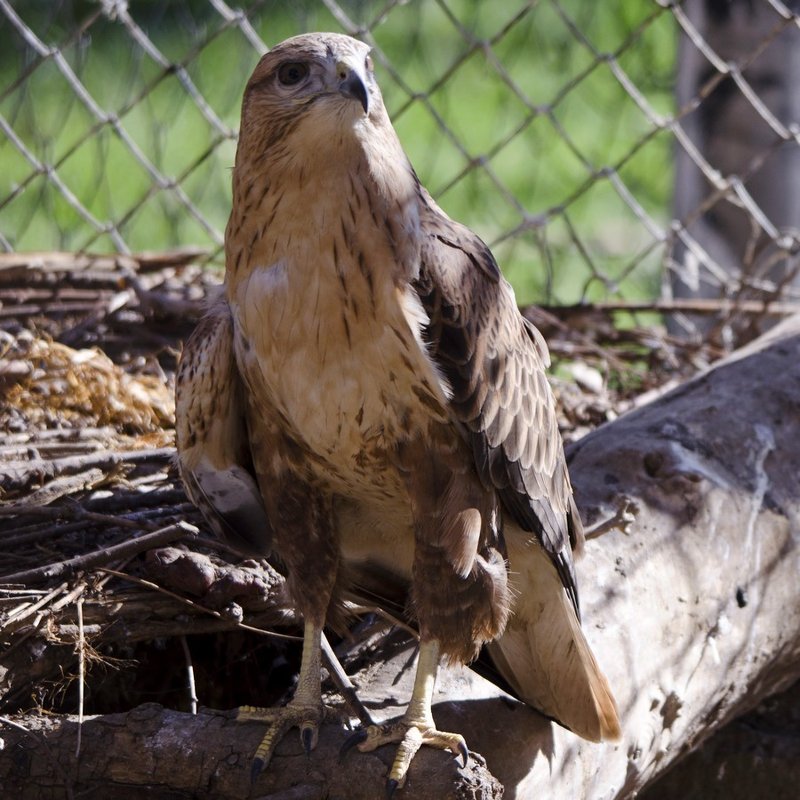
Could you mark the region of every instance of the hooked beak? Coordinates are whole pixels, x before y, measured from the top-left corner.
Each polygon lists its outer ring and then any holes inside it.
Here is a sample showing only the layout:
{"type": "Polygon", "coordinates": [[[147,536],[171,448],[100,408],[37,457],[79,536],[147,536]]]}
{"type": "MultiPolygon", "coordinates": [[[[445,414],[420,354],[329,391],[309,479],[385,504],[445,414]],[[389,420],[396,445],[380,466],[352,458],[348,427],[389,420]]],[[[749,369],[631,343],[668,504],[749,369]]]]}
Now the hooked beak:
{"type": "Polygon", "coordinates": [[[338,88],[340,93],[344,96],[358,101],[361,105],[365,114],[369,114],[369,92],[367,86],[367,82],[366,75],[363,69],[355,68],[344,62],[337,63],[337,74],[339,79],[338,88]]]}

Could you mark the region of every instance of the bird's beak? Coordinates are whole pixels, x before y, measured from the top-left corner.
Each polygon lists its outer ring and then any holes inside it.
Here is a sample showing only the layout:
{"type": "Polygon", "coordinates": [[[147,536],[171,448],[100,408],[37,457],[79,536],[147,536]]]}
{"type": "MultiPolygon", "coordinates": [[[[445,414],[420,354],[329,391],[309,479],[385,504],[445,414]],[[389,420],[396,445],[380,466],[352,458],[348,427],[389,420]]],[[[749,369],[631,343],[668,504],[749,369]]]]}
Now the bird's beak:
{"type": "Polygon", "coordinates": [[[344,96],[358,101],[361,105],[365,114],[369,114],[369,92],[367,86],[367,79],[365,70],[363,65],[355,66],[344,61],[339,61],[336,66],[338,81],[338,90],[344,96]]]}

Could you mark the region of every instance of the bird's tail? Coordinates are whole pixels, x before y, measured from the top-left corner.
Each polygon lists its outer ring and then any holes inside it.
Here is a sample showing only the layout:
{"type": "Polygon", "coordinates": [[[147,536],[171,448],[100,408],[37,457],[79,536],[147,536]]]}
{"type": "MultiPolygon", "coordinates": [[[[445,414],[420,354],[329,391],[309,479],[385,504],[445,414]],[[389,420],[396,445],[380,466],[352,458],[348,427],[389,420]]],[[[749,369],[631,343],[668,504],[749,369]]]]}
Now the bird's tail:
{"type": "Polygon", "coordinates": [[[573,606],[550,559],[542,549],[519,529],[512,529],[507,535],[510,576],[515,590],[511,617],[503,635],[488,646],[494,665],[519,698],[583,738],[594,741],[619,739],[621,732],[616,704],[607,681],[590,649],[573,606]]]}

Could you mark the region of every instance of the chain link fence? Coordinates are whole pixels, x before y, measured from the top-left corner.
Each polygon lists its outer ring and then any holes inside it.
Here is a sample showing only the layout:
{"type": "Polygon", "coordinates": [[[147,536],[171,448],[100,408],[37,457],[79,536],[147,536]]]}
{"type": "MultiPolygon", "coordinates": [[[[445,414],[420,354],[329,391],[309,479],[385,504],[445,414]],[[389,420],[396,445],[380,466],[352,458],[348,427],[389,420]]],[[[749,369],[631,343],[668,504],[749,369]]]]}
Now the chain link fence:
{"type": "Polygon", "coordinates": [[[0,1],[0,250],[131,252],[201,244],[210,263],[220,265],[242,89],[250,72],[269,45],[306,30],[339,30],[370,42],[389,112],[419,176],[449,214],[472,227],[490,244],[522,303],[589,304],[628,310],[666,309],[673,330],[708,336],[712,323],[730,333],[795,309],[800,296],[797,253],[800,242],[800,21],[796,4],[772,0],[612,0],[602,3],[568,0],[481,2],[477,0],[243,0],[236,8],[222,0],[0,1]]]}

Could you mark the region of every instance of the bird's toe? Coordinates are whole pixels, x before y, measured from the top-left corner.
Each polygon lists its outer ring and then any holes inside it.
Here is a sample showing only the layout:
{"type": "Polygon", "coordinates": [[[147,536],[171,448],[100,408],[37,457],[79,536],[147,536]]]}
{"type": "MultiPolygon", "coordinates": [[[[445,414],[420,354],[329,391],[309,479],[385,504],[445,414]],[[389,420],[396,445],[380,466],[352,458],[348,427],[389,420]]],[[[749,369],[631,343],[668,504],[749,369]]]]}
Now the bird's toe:
{"type": "Polygon", "coordinates": [[[290,703],[283,707],[270,709],[247,706],[239,707],[236,718],[240,721],[255,721],[266,723],[268,727],[254,755],[251,770],[251,779],[255,780],[269,764],[278,744],[290,729],[296,727],[300,729],[300,739],[305,752],[309,754],[317,746],[319,727],[325,715],[323,706],[290,703]]]}
{"type": "Polygon", "coordinates": [[[404,785],[409,768],[416,754],[423,745],[451,751],[454,755],[461,756],[463,767],[467,763],[469,752],[464,738],[459,734],[440,731],[427,725],[412,724],[402,721],[381,725],[374,725],[358,730],[347,739],[342,747],[341,758],[355,746],[362,752],[370,752],[385,744],[398,743],[395,758],[388,774],[386,788],[387,794],[390,798],[397,788],[404,785]]]}

